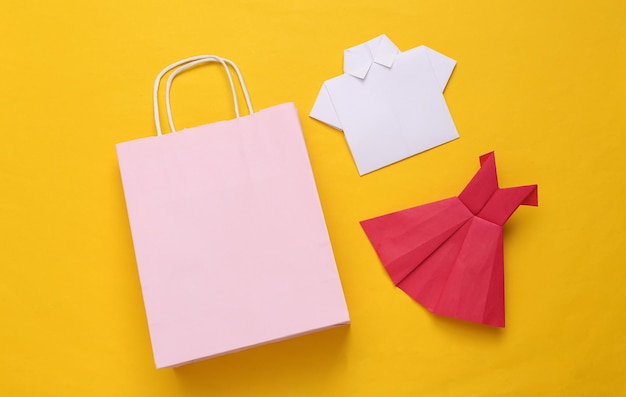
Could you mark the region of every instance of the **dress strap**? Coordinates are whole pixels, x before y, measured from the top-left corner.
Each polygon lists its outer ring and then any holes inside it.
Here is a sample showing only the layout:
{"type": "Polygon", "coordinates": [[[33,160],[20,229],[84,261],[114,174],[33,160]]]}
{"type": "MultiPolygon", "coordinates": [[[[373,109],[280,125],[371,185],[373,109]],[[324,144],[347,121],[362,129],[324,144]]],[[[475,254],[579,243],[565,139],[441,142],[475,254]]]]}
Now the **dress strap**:
{"type": "Polygon", "coordinates": [[[459,198],[468,208],[476,216],[487,203],[491,197],[498,189],[498,184],[494,152],[490,152],[480,157],[481,167],[459,196],[459,198]]]}

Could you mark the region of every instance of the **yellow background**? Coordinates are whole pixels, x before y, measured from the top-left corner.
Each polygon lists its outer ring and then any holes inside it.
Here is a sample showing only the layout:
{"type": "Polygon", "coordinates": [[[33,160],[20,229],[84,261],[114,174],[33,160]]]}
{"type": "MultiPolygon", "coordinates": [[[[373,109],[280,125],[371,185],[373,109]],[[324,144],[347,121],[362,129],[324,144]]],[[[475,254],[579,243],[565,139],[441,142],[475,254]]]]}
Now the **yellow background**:
{"type": "MultiPolygon", "coordinates": [[[[1,3],[0,11],[0,396],[617,396],[626,394],[626,287],[626,182],[626,4],[622,1],[393,1],[371,0],[266,1],[29,0],[1,3]],[[298,108],[353,325],[178,368],[155,371],[114,147],[116,143],[154,134],[151,103],[152,80],[162,67],[180,58],[210,52],[235,60],[245,75],[254,105],[259,109],[293,100],[298,108]],[[478,155],[496,150],[501,186],[539,183],[539,208],[521,207],[505,227],[505,248],[507,329],[501,330],[433,316],[392,285],[357,221],[458,194],[478,168],[478,155]],[[403,51],[423,43],[459,61],[445,94],[461,139],[360,178],[341,133],[307,117],[322,82],[342,72],[343,50],[385,32],[403,51]]],[[[234,117],[225,77],[218,67],[204,67],[182,75],[174,88],[174,108],[179,128],[234,117]]]]}

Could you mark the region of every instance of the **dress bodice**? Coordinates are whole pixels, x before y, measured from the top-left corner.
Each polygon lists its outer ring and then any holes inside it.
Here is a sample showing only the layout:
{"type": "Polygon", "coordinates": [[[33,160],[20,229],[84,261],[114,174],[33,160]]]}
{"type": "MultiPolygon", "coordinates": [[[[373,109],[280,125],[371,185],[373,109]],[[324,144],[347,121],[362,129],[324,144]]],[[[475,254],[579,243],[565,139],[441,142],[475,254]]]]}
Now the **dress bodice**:
{"type": "Polygon", "coordinates": [[[498,184],[494,152],[491,152],[480,157],[481,167],[459,196],[459,198],[474,215],[491,222],[500,225],[504,224],[520,205],[530,205],[537,206],[537,185],[531,185],[506,188],[500,188],[498,184]]]}

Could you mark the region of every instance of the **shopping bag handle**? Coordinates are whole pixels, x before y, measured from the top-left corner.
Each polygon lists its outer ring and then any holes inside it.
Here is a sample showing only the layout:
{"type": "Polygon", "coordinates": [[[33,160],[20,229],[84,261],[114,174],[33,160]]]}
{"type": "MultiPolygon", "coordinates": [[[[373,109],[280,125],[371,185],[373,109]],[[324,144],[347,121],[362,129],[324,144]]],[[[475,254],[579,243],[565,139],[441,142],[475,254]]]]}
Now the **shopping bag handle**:
{"type": "MultiPolygon", "coordinates": [[[[208,60],[220,62],[225,68],[231,85],[231,89],[234,95],[234,85],[229,71],[225,63],[219,57],[212,55],[201,55],[184,59],[173,63],[164,68],[157,76],[154,82],[153,93],[153,106],[156,130],[158,136],[162,136],[162,130],[158,100],[158,90],[163,76],[171,70],[187,63],[199,60],[208,60]]],[[[174,132],[175,130],[170,121],[170,131],[174,132]]],[[[236,98],[235,99],[235,108],[238,109],[236,98]]]]}
{"type": "MultiPolygon", "coordinates": [[[[239,107],[235,90],[230,72],[228,68],[227,64],[231,66],[236,71],[244,96],[246,100],[249,113],[252,114],[253,112],[248,92],[240,72],[236,65],[231,61],[227,59],[215,56],[220,63],[225,67],[230,83],[234,102],[236,117],[240,118],[239,107]]],[[[188,69],[204,63],[216,61],[210,58],[205,58],[190,62],[174,70],[169,77],[166,84],[166,108],[169,124],[172,131],[175,131],[172,115],[170,97],[171,87],[174,77],[188,69]]]]}
{"type": "Polygon", "coordinates": [[[163,76],[172,69],[176,68],[169,77],[166,84],[166,110],[169,126],[172,132],[176,131],[173,121],[170,98],[171,85],[174,78],[179,74],[188,69],[207,62],[220,62],[225,68],[229,81],[233,98],[236,115],[236,117],[240,117],[238,103],[234,85],[228,65],[236,71],[245,98],[249,113],[253,115],[253,111],[248,91],[240,71],[233,61],[213,55],[201,55],[184,59],[171,64],[162,70],[157,76],[154,83],[153,96],[153,101],[155,124],[158,136],[162,136],[162,128],[160,120],[160,115],[158,103],[158,90],[163,76]]]}

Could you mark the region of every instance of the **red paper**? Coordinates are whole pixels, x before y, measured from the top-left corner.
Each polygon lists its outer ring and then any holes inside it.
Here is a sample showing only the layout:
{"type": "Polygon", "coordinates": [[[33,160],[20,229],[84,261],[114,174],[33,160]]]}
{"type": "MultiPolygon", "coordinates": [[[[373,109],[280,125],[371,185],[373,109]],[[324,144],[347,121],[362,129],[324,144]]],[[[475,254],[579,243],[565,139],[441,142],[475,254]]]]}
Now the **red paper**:
{"type": "Polygon", "coordinates": [[[503,249],[502,226],[520,205],[537,206],[537,185],[503,188],[498,187],[494,152],[479,157],[482,166],[459,196],[415,207],[363,221],[361,224],[393,282],[410,296],[433,313],[449,317],[500,327],[505,327],[503,249]]]}

